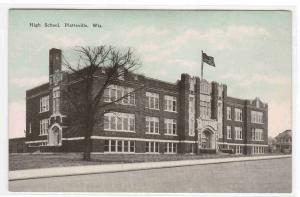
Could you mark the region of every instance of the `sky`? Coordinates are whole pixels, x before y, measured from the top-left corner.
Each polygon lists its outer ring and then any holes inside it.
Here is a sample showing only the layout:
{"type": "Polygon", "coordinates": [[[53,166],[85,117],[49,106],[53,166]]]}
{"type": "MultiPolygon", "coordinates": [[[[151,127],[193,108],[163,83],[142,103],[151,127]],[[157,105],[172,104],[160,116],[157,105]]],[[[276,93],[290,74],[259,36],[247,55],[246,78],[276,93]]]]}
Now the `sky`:
{"type": "Polygon", "coordinates": [[[291,116],[292,46],[291,12],[285,11],[216,11],[200,10],[196,11],[136,10],[10,10],[9,15],[8,49],[9,89],[9,137],[24,137],[25,123],[25,94],[27,90],[48,81],[49,48],[58,48],[67,53],[75,46],[91,46],[110,45],[120,48],[132,47],[143,64],[137,72],[147,76],[175,83],[180,77],[181,73],[187,73],[193,76],[201,76],[201,50],[215,58],[216,67],[204,65],[204,78],[208,80],[226,84],[229,96],[247,99],[258,97],[269,105],[269,136],[275,136],[280,132],[291,128],[291,116]],[[64,27],[64,23],[85,24],[89,27],[64,27]],[[59,23],[61,27],[44,27],[44,23],[59,23]],[[36,28],[30,27],[29,23],[40,23],[43,27],[36,28]],[[101,28],[93,28],[92,24],[101,24],[101,28]]]}

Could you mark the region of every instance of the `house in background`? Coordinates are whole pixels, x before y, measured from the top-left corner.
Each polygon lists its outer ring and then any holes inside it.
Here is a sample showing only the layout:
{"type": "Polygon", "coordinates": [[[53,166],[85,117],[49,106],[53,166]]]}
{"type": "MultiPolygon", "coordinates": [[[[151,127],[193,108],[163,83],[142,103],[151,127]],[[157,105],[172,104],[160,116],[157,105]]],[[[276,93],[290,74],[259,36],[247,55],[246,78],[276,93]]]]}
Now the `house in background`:
{"type": "Polygon", "coordinates": [[[292,131],[290,130],[286,130],[280,133],[275,137],[276,141],[276,151],[284,153],[292,153],[292,131]]]}
{"type": "MultiPolygon", "coordinates": [[[[160,154],[193,153],[210,152],[215,153],[222,150],[232,150],[236,154],[262,154],[268,149],[268,105],[257,98],[253,100],[234,98],[227,95],[227,85],[212,82],[185,74],[181,74],[181,78],[176,83],[172,83],[129,72],[121,78],[122,85],[110,85],[105,92],[105,98],[100,101],[104,103],[115,100],[143,85],[143,90],[134,93],[114,104],[114,112],[106,114],[98,120],[104,124],[95,125],[92,137],[92,152],[109,153],[141,153],[160,154]]],[[[52,48],[49,52],[49,82],[26,91],[26,143],[29,149],[45,151],[75,152],[82,151],[84,147],[84,131],[72,124],[75,115],[68,110],[69,102],[65,98],[63,90],[65,84],[73,84],[82,89],[82,82],[61,69],[62,50],[52,48]]],[[[97,82],[100,87],[106,76],[100,67],[96,75],[97,82]]]]}

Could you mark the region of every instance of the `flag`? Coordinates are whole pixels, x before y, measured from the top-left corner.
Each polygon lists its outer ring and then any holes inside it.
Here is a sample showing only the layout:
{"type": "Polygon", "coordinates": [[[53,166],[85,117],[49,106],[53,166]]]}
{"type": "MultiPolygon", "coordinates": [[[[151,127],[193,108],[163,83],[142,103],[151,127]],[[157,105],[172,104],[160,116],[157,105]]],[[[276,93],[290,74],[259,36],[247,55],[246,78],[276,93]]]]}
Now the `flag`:
{"type": "Polygon", "coordinates": [[[202,61],[208,64],[209,65],[216,67],[215,66],[214,57],[210,56],[209,57],[206,53],[202,53],[202,61]]]}

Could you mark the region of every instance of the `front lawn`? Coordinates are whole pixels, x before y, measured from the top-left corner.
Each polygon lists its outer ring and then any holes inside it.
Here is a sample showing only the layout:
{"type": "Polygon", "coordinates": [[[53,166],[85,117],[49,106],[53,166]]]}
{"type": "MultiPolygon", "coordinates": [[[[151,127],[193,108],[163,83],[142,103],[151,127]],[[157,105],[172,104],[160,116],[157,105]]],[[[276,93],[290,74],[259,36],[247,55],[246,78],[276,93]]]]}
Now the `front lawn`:
{"type": "Polygon", "coordinates": [[[216,158],[235,157],[245,156],[243,155],[236,155],[220,153],[214,154],[189,155],[175,154],[92,154],[92,161],[82,161],[82,153],[54,153],[52,154],[43,153],[39,154],[9,154],[9,170],[15,170],[30,169],[39,168],[62,167],[70,166],[91,165],[111,164],[120,163],[148,162],[167,161],[183,160],[204,159],[216,158]]]}

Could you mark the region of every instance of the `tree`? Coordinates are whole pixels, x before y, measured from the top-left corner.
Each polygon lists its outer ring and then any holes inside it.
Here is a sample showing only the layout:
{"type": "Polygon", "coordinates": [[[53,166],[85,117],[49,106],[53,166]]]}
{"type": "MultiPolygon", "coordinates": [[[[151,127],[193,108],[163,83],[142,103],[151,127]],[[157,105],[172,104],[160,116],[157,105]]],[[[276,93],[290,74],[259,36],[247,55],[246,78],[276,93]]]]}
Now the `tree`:
{"type": "Polygon", "coordinates": [[[274,145],[276,142],[275,138],[271,137],[273,136],[268,136],[268,144],[270,145],[274,145]]]}
{"type": "Polygon", "coordinates": [[[121,50],[110,46],[101,46],[97,47],[75,47],[74,51],[76,55],[77,61],[76,66],[71,64],[66,57],[63,57],[62,65],[66,67],[68,72],[68,82],[63,84],[64,88],[63,94],[69,106],[68,109],[69,113],[72,113],[73,121],[69,124],[75,125],[80,128],[84,133],[84,147],[83,160],[90,160],[91,158],[92,143],[91,138],[96,123],[107,113],[111,112],[114,104],[134,94],[138,91],[142,89],[142,86],[134,88],[136,89],[112,100],[107,101],[109,96],[105,94],[107,89],[110,85],[121,85],[124,83],[123,79],[125,74],[131,73],[137,69],[140,64],[140,62],[134,53],[132,49],[121,50]],[[100,75],[102,79],[98,79],[100,75]]]}

